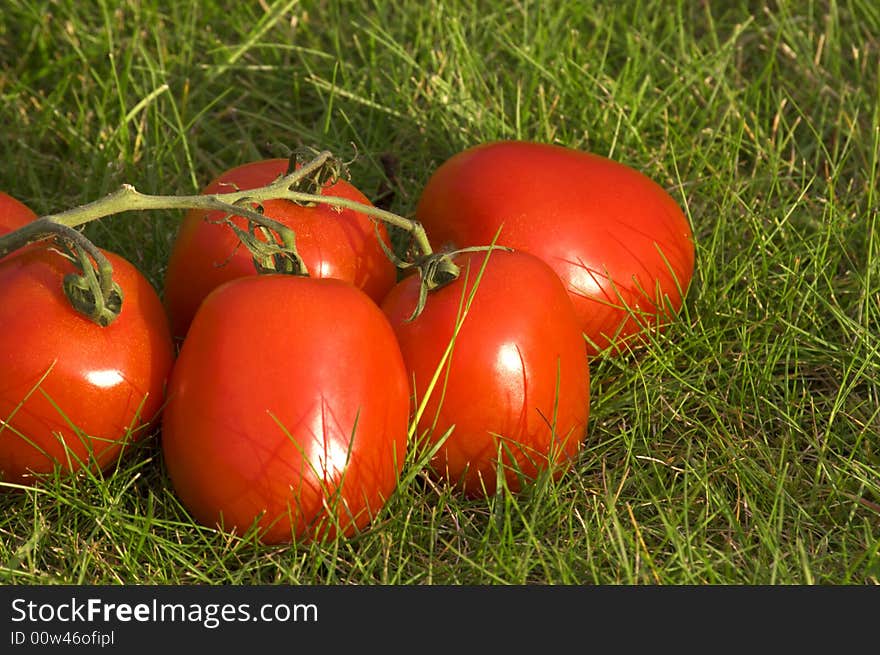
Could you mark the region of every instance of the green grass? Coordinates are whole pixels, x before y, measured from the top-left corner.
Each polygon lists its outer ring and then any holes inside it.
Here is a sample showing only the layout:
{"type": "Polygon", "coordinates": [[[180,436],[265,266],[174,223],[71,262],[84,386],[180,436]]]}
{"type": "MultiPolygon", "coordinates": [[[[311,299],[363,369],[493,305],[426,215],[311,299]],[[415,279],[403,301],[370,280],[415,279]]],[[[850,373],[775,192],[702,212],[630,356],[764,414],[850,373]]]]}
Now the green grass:
{"type": "MultiPolygon", "coordinates": [[[[638,356],[593,361],[590,433],[577,466],[558,482],[542,480],[523,493],[470,502],[428,481],[415,462],[373,528],[349,542],[270,548],[194,526],[169,490],[155,436],[135,449],[110,475],[58,480],[40,489],[0,497],[0,581],[11,583],[588,583],[878,584],[880,577],[880,10],[872,0],[789,2],[620,2],[298,2],[196,3],[39,1],[11,0],[0,15],[0,188],[45,214],[94,200],[127,182],[148,193],[192,193],[225,168],[307,143],[353,156],[352,179],[371,198],[388,182],[380,160],[390,155],[398,162],[391,210],[410,216],[421,188],[436,165],[466,146],[497,137],[551,141],[613,157],[647,173],[681,202],[693,224],[697,249],[696,275],[680,320],[638,356]]],[[[159,289],[179,213],[124,214],[86,227],[91,239],[128,257],[159,289]]]]}

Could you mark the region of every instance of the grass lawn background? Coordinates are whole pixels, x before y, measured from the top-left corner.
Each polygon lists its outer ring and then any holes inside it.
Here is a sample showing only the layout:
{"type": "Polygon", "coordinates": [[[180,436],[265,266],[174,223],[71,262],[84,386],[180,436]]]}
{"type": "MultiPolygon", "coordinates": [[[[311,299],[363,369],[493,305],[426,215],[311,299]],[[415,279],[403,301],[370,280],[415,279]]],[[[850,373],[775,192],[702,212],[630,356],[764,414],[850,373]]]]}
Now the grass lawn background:
{"type": "MultiPolygon", "coordinates": [[[[465,147],[487,140],[518,138],[558,143],[608,156],[640,170],[662,184],[681,204],[695,227],[697,270],[681,319],[637,357],[594,360],[590,427],[581,459],[564,479],[480,501],[465,501],[412,468],[372,529],[349,541],[271,548],[195,526],[175,499],[163,470],[156,434],[122,461],[112,475],[61,480],[40,490],[0,496],[0,581],[7,583],[590,583],[877,584],[880,579],[880,78],[880,7],[871,0],[788,2],[462,2],[68,2],[10,0],[0,16],[0,188],[43,214],[89,202],[129,182],[145,193],[195,193],[217,173],[244,162],[309,144],[351,158],[353,182],[372,199],[392,187],[391,210],[411,216],[420,190],[436,165],[465,147]],[[391,180],[383,161],[397,164],[391,180]]],[[[88,237],[134,262],[159,289],[179,213],[122,214],[86,227],[88,237]]]]}

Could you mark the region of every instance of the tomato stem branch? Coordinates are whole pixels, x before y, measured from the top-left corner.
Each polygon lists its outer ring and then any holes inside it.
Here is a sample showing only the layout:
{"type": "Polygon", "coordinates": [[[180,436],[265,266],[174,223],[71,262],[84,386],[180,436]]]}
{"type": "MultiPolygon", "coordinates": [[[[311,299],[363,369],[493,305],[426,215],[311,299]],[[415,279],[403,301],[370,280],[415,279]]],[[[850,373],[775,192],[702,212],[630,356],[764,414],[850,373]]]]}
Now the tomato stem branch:
{"type": "Polygon", "coordinates": [[[288,200],[302,206],[328,205],[339,210],[348,209],[408,232],[417,251],[414,263],[391,258],[400,269],[418,266],[426,291],[446,283],[459,275],[459,268],[447,253],[434,253],[421,223],[372,205],[337,196],[323,195],[324,186],[338,178],[346,166],[328,151],[311,151],[314,155],[309,161],[301,162],[292,158],[287,173],[263,187],[221,193],[190,195],[150,195],[139,192],[131,184],[124,184],[117,190],[102,198],[68,210],[43,216],[17,230],[0,237],[0,258],[31,243],[57,238],[72,245],[83,273],[65,280],[65,290],[77,309],[103,325],[111,322],[121,307],[121,294],[112,279],[112,268],[99,249],[76,229],[94,220],[129,211],[174,210],[221,211],[227,216],[223,219],[251,252],[257,269],[307,275],[305,263],[296,251],[296,237],[292,229],[262,214],[262,203],[269,200],[288,200]],[[229,219],[233,215],[249,221],[245,230],[229,219]]]}
{"type": "Polygon", "coordinates": [[[49,238],[54,234],[51,225],[58,224],[73,228],[110,215],[131,211],[170,210],[218,210],[240,216],[278,232],[283,226],[274,221],[269,226],[268,219],[252,208],[267,200],[285,199],[304,205],[323,204],[359,212],[409,232],[422,256],[428,256],[433,252],[424,229],[418,221],[408,219],[383,209],[344,198],[300,191],[297,185],[318,173],[334,156],[325,150],[295,170],[262,187],[214,194],[182,195],[150,195],[139,192],[131,184],[123,184],[121,188],[98,200],[61,212],[43,216],[27,226],[0,238],[0,258],[28,243],[49,238]]]}

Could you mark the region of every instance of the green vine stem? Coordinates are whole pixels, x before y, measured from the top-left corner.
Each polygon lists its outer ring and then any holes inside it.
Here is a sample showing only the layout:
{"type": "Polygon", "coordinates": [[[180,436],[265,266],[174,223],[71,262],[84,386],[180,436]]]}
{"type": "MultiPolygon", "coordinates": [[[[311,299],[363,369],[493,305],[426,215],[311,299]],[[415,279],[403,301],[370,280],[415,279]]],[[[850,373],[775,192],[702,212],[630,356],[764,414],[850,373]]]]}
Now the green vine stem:
{"type": "Polygon", "coordinates": [[[25,245],[55,235],[48,223],[77,227],[107,216],[129,211],[172,210],[200,209],[210,211],[219,210],[242,217],[273,230],[284,232],[284,226],[247,207],[271,199],[286,199],[304,205],[325,204],[343,209],[350,209],[367,215],[409,232],[421,255],[426,256],[433,252],[423,227],[418,222],[370,205],[366,205],[346,198],[303,192],[297,189],[304,180],[319,173],[321,168],[334,159],[332,153],[325,151],[320,153],[310,162],[263,187],[215,194],[183,195],[150,195],[139,192],[131,184],[124,184],[120,189],[96,201],[58,213],[43,216],[32,223],[0,238],[0,258],[25,245]]]}
{"type": "Polygon", "coordinates": [[[264,187],[211,194],[185,195],[150,195],[139,192],[131,184],[124,184],[116,191],[100,199],[62,212],[45,215],[14,231],[0,237],[0,259],[31,243],[58,238],[73,244],[77,253],[86,252],[89,256],[74,257],[87,270],[91,259],[98,269],[91,272],[84,270],[80,278],[91,293],[100,288],[101,298],[92,310],[85,310],[91,304],[70,299],[78,309],[100,324],[109,324],[108,313],[118,304],[111,298],[112,282],[110,264],[97,248],[75,229],[97,219],[129,211],[190,210],[221,211],[227,214],[226,222],[251,251],[257,271],[271,270],[304,275],[308,272],[297,252],[294,231],[258,211],[265,200],[285,199],[307,207],[321,204],[359,212],[409,233],[417,252],[416,260],[428,288],[433,288],[458,276],[459,269],[446,254],[434,254],[425,230],[420,223],[380,208],[340,197],[323,195],[319,192],[326,182],[339,176],[345,165],[328,151],[312,151],[313,157],[305,163],[293,157],[287,173],[264,187]],[[249,221],[249,229],[243,230],[228,219],[232,215],[241,216],[249,221]],[[274,232],[281,243],[275,244],[265,240],[274,232]],[[263,239],[256,237],[256,230],[260,231],[263,239]],[[302,191],[304,185],[311,191],[302,191]]]}

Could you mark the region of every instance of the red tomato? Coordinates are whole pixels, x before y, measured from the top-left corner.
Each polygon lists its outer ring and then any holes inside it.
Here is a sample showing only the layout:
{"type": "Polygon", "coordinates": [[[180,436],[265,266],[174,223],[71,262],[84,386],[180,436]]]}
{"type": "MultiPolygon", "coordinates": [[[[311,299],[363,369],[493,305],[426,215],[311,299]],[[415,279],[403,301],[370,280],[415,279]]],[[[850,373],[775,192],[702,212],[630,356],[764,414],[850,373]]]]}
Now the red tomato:
{"type": "Polygon", "coordinates": [[[156,417],[162,403],[165,382],[171,368],[173,347],[164,309],[155,290],[133,265],[113,253],[105,252],[114,269],[114,279],[122,289],[124,300],[120,316],[107,327],[101,327],[73,309],[62,289],[62,278],[76,269],[66,258],[44,246],[33,246],[0,260],[0,477],[7,482],[31,483],[35,473],[50,473],[56,464],[69,473],[87,465],[103,469],[119,456],[125,444],[140,436],[156,417]]]}
{"type": "MultiPolygon", "coordinates": [[[[380,247],[372,220],[364,214],[347,209],[340,211],[326,204],[305,207],[288,200],[279,199],[263,202],[264,215],[288,226],[295,231],[297,250],[307,266],[310,277],[343,279],[362,289],[378,303],[396,281],[396,268],[380,247]]],[[[223,213],[194,210],[187,213],[180,227],[169,261],[165,282],[165,299],[175,336],[183,337],[200,303],[210,291],[225,281],[256,273],[251,255],[229,226],[210,222],[222,219],[223,213]]],[[[202,193],[219,193],[250,189],[266,185],[286,173],[289,163],[288,159],[270,159],[248,163],[225,172],[207,186],[202,193]]],[[[324,187],[323,195],[341,197],[368,205],[369,201],[359,190],[344,180],[324,187]]],[[[378,231],[387,244],[387,231],[381,223],[378,231]]],[[[235,217],[234,221],[243,229],[246,225],[245,219],[235,217]]]]}
{"type": "Polygon", "coordinates": [[[176,492],[193,517],[202,524],[243,532],[257,522],[263,543],[274,543],[351,533],[366,526],[393,491],[405,457],[408,422],[409,392],[402,358],[391,327],[377,305],[364,292],[341,280],[267,274],[240,278],[219,287],[204,300],[185,338],[169,385],[168,402],[163,414],[163,448],[167,469],[176,492]]]}
{"type": "Polygon", "coordinates": [[[613,343],[618,348],[625,340],[667,320],[671,312],[678,312],[694,271],[694,246],[689,222],[675,201],[664,189],[643,174],[620,163],[592,154],[549,144],[509,141],[485,144],[460,152],[441,165],[430,177],[418,202],[416,214],[434,245],[453,243],[459,247],[490,244],[501,227],[498,243],[536,254],[552,266],[567,287],[593,355],[613,343]]]}
{"type": "Polygon", "coordinates": [[[5,193],[0,192],[0,236],[13,231],[36,219],[37,215],[28,207],[19,201],[5,193]]]}
{"type": "Polygon", "coordinates": [[[525,481],[552,465],[557,478],[578,453],[586,433],[589,411],[589,372],[585,344],[570,300],[561,282],[549,266],[536,257],[522,252],[492,251],[448,361],[440,364],[455,331],[457,319],[473,288],[486,253],[466,253],[454,259],[463,270],[456,280],[429,293],[423,312],[409,322],[418,299],[419,277],[407,276],[388,294],[382,306],[395,330],[412,383],[416,406],[429,397],[418,423],[419,434],[430,430],[429,440],[436,445],[450,428],[454,428],[431,462],[436,473],[462,485],[466,493],[473,496],[495,492],[500,450],[507,486],[517,492],[525,481]],[[439,369],[438,381],[428,397],[430,383],[439,369]]]}

